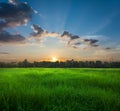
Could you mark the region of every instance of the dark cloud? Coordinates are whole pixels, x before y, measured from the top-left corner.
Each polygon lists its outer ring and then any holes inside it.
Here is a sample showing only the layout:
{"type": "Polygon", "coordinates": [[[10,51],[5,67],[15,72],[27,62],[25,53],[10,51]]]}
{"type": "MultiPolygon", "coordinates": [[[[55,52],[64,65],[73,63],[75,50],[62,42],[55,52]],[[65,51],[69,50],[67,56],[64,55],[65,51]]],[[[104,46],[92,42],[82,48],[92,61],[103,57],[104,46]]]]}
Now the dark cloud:
{"type": "Polygon", "coordinates": [[[62,35],[61,33],[61,38],[63,39],[67,39],[68,41],[67,45],[68,43],[68,45],[73,47],[73,43],[75,48],[75,45],[77,45],[75,41],[78,39],[80,39],[80,37],[76,35],[74,35],[66,31],[64,31],[62,35]],[[71,44],[72,42],[72,46],[71,44]]]}
{"type": "Polygon", "coordinates": [[[69,45],[76,49],[80,47],[81,43],[79,42],[74,42],[71,44],[69,45]]]}
{"type": "Polygon", "coordinates": [[[112,49],[109,47],[104,48],[107,50],[108,50],[112,49]]]}
{"type": "Polygon", "coordinates": [[[30,36],[30,38],[33,38],[37,40],[41,40],[45,38],[46,37],[55,37],[59,36],[59,34],[55,32],[50,32],[46,31],[43,29],[38,25],[34,25],[36,24],[32,25],[31,27],[33,30],[33,32],[30,36]]]}
{"type": "Polygon", "coordinates": [[[23,3],[16,3],[16,1],[14,0],[9,0],[9,3],[0,3],[0,19],[2,19],[2,21],[0,23],[0,28],[1,30],[9,27],[13,27],[26,24],[32,17],[32,13],[34,12],[32,8],[27,4],[22,2],[23,3]],[[15,3],[17,4],[12,4],[15,3]]]}
{"type": "Polygon", "coordinates": [[[33,29],[34,33],[31,34],[34,36],[35,36],[39,34],[40,34],[40,35],[44,33],[44,30],[39,26],[34,24],[30,27],[33,29]]]}
{"type": "Polygon", "coordinates": [[[92,44],[93,47],[98,47],[100,46],[96,44],[92,44]]]}
{"type": "Polygon", "coordinates": [[[24,37],[19,34],[15,34],[13,35],[6,31],[0,31],[0,43],[4,44],[5,43],[25,43],[25,39],[26,41],[25,37],[24,37]]]}
{"type": "Polygon", "coordinates": [[[69,40],[79,39],[80,37],[76,35],[73,35],[66,31],[65,30],[61,36],[61,37],[65,38],[63,37],[67,37],[71,39],[69,40]]]}
{"type": "Polygon", "coordinates": [[[65,31],[64,31],[62,35],[61,33],[61,38],[65,38],[63,39],[68,38],[67,41],[68,41],[68,45],[73,47],[74,48],[79,48],[81,44],[83,45],[84,44],[88,44],[90,46],[94,47],[98,47],[99,45],[95,43],[99,42],[99,40],[93,39],[89,39],[81,38],[80,36],[71,34],[69,32],[65,31]]]}
{"type": "Polygon", "coordinates": [[[5,2],[0,3],[0,43],[3,44],[9,43],[13,44],[14,43],[18,43],[16,44],[22,43],[22,44],[26,42],[26,38],[19,34],[11,34],[5,30],[7,29],[5,28],[10,28],[8,27],[12,28],[18,26],[27,24],[27,23],[30,19],[31,21],[32,15],[34,12],[34,10],[27,4],[23,2],[19,2],[16,0],[7,0],[10,2],[6,3],[3,3],[5,2]]]}
{"type": "Polygon", "coordinates": [[[84,39],[84,42],[88,42],[91,46],[92,45],[98,42],[100,40],[92,39],[84,39]]]}
{"type": "Polygon", "coordinates": [[[65,30],[61,36],[62,37],[66,36],[69,37],[72,35],[68,32],[66,31],[65,30]]]}
{"type": "Polygon", "coordinates": [[[88,46],[95,47],[99,47],[99,45],[97,43],[100,41],[96,39],[83,39],[83,41],[86,45],[87,42],[88,46]]]}
{"type": "Polygon", "coordinates": [[[0,52],[0,54],[5,55],[9,55],[11,53],[7,52],[0,52]]]}
{"type": "Polygon", "coordinates": [[[4,21],[0,21],[0,30],[4,30],[7,26],[8,28],[8,24],[4,21]]]}
{"type": "Polygon", "coordinates": [[[77,39],[81,38],[80,37],[76,35],[72,35],[71,38],[71,40],[77,39]]]}

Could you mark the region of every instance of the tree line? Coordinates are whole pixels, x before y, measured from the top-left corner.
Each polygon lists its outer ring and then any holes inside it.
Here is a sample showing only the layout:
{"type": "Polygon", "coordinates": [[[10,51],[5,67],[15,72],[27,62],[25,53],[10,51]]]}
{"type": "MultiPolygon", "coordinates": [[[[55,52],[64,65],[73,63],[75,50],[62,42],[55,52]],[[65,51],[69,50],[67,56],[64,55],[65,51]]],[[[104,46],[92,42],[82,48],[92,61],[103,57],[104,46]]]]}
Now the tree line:
{"type": "Polygon", "coordinates": [[[56,62],[44,61],[39,62],[35,61],[31,63],[32,62],[29,62],[26,58],[24,61],[20,62],[12,62],[10,63],[0,62],[0,68],[8,68],[19,67],[23,68],[32,67],[37,67],[52,68],[120,68],[120,62],[111,62],[95,61],[76,61],[72,59],[73,60],[66,60],[65,62],[61,62],[57,61],[56,62]]]}

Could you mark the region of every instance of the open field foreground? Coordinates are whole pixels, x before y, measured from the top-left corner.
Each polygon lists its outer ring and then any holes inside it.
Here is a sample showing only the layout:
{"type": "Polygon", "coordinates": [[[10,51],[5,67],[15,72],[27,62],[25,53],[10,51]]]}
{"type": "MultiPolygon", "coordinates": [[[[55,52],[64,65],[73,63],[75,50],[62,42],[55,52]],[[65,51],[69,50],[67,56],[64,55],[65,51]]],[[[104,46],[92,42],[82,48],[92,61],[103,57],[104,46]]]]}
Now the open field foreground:
{"type": "Polygon", "coordinates": [[[53,69],[47,68],[15,68],[11,69],[7,68],[2,68],[4,69],[0,69],[0,111],[120,111],[120,69],[89,69],[91,68],[85,69],[73,69],[65,68],[67,69],[61,68],[51,68],[53,69]]]}

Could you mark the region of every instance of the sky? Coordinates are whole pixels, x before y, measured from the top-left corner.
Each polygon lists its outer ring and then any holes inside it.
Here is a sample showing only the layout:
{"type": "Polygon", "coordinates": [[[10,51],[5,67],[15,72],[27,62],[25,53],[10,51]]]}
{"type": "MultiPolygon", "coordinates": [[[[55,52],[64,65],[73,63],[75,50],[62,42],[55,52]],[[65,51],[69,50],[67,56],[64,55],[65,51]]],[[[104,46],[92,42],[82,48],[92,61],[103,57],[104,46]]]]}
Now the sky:
{"type": "Polygon", "coordinates": [[[0,62],[13,62],[22,61],[27,58],[30,61],[49,61],[53,58],[60,60],[58,61],[63,61],[72,59],[82,61],[88,61],[92,60],[93,61],[97,60],[106,61],[120,61],[120,0],[35,0],[0,0],[0,62]]]}

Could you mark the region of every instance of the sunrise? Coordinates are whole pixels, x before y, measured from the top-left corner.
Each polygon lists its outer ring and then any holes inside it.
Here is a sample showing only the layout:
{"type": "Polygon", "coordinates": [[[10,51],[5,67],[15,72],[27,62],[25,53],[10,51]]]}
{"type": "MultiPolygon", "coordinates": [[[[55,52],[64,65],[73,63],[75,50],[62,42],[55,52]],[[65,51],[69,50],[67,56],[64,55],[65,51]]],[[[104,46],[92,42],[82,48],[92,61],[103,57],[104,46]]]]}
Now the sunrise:
{"type": "Polygon", "coordinates": [[[120,0],[0,0],[0,111],[119,111],[120,109],[120,39],[120,0]]]}

